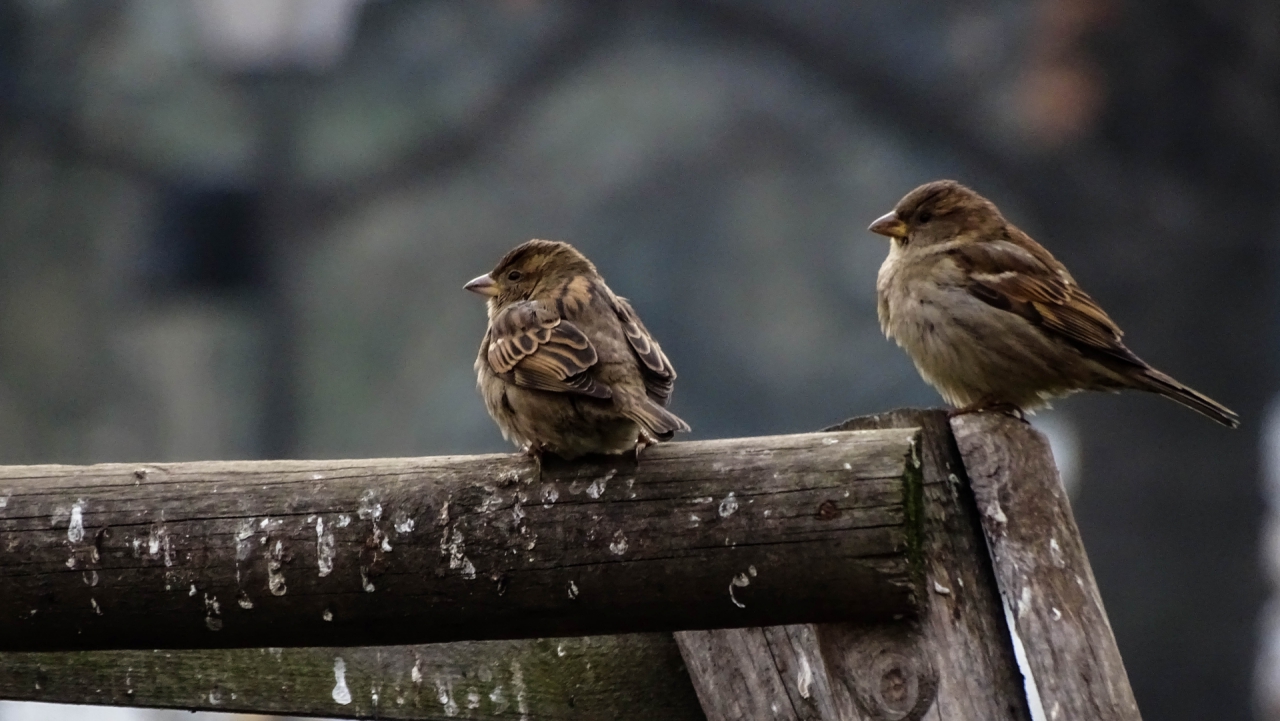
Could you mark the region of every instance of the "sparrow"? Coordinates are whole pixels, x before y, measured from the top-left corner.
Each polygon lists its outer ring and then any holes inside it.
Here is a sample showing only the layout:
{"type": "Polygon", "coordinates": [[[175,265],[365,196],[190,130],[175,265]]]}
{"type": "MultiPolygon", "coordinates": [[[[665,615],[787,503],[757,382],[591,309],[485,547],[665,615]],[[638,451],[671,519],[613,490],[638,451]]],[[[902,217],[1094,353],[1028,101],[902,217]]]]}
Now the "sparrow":
{"type": "Polygon", "coordinates": [[[1051,253],[1004,218],[994,203],[956,181],[942,180],[922,185],[905,195],[893,210],[871,224],[869,231],[889,237],[892,245],[877,278],[878,315],[883,332],[907,352],[924,379],[961,413],[990,409],[1021,413],[1046,405],[1049,400],[1083,390],[1111,391],[1133,389],[1160,394],[1231,428],[1239,426],[1238,414],[1147,364],[1124,345],[1121,330],[1051,253]]]}
{"type": "Polygon", "coordinates": [[[464,288],[487,297],[488,326],[475,363],[478,387],[488,411],[505,437],[538,459],[545,450],[568,460],[586,454],[620,454],[670,439],[676,431],[689,431],[689,425],[666,409],[677,372],[626,299],[614,294],[591,262],[568,243],[534,239],[509,251],[491,272],[469,281],[464,288]]]}

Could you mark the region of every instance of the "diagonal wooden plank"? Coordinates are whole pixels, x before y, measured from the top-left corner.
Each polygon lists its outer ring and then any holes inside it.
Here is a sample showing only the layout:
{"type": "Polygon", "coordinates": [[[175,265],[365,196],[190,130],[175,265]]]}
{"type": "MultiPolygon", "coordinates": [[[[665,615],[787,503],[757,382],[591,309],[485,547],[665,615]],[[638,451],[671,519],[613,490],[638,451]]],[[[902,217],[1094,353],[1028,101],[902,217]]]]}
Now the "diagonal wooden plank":
{"type": "Polygon", "coordinates": [[[1030,717],[982,531],[945,412],[905,410],[849,420],[831,430],[895,428],[922,428],[921,442],[915,449],[920,495],[912,514],[922,524],[921,543],[911,551],[920,559],[924,597],[919,615],[878,623],[851,623],[690,632],[675,634],[704,710],[712,721],[767,719],[806,721],[820,719],[904,721],[923,718],[953,721],[1024,721],[1030,717]]]}
{"type": "Polygon", "coordinates": [[[1025,651],[1025,658],[1046,719],[1088,718],[1103,721],[1139,721],[1140,715],[1067,497],[1059,478],[1047,439],[1026,422],[1000,413],[960,415],[950,421],[978,503],[979,514],[992,557],[995,575],[1012,623],[1025,651]]]}

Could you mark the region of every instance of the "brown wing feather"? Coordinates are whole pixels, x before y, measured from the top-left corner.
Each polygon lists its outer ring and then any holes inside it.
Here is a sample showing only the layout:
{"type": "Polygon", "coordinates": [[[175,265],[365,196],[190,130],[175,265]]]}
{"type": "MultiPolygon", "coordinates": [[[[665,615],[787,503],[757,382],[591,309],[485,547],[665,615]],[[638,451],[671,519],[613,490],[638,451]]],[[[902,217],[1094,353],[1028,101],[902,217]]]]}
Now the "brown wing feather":
{"type": "Polygon", "coordinates": [[[638,316],[625,298],[616,297],[615,309],[622,325],[623,332],[635,354],[641,362],[647,395],[661,405],[666,405],[672,393],[676,376],[673,366],[640,320],[638,316]]]}
{"type": "Polygon", "coordinates": [[[1117,360],[1142,367],[1147,365],[1124,346],[1120,329],[1087,293],[1079,288],[1063,267],[1044,250],[1034,254],[1020,243],[1006,241],[967,244],[951,251],[950,255],[965,271],[972,284],[967,288],[971,294],[993,306],[1020,315],[1044,330],[1068,340],[1084,351],[1099,352],[1117,360]]]}
{"type": "Polygon", "coordinates": [[[581,330],[538,301],[523,301],[511,305],[496,316],[490,326],[487,359],[494,372],[507,377],[519,386],[557,392],[572,392],[600,398],[610,398],[613,394],[608,386],[595,381],[588,371],[599,361],[596,349],[581,330]]]}

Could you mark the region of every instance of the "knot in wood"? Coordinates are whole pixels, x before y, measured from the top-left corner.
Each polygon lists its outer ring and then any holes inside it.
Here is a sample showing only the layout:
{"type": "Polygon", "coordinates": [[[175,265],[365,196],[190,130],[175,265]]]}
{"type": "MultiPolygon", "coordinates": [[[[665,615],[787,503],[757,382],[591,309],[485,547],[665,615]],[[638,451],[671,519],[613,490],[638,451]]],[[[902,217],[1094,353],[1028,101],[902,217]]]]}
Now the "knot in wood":
{"type": "Polygon", "coordinates": [[[843,513],[834,502],[830,500],[825,500],[819,506],[816,515],[817,519],[825,521],[833,520],[839,518],[843,513]]]}
{"type": "Polygon", "coordinates": [[[894,719],[906,719],[920,700],[920,673],[911,659],[890,651],[875,660],[868,679],[871,698],[864,700],[872,713],[878,714],[877,718],[894,719]]]}
{"type": "Polygon", "coordinates": [[[820,643],[827,664],[847,686],[864,717],[878,721],[915,721],[924,717],[936,699],[938,680],[937,670],[918,630],[906,625],[863,627],[848,625],[821,626],[820,643]]]}

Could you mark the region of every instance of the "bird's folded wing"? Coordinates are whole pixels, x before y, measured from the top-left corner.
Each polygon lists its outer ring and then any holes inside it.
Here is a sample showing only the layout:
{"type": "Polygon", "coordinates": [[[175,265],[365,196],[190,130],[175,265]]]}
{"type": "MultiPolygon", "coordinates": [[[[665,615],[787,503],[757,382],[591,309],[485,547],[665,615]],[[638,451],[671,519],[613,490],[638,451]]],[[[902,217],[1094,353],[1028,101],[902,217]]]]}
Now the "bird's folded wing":
{"type": "Polygon", "coordinates": [[[1020,315],[1046,332],[1069,341],[1085,353],[1096,352],[1130,364],[1145,366],[1122,342],[1123,333],[1093,299],[1076,285],[1071,276],[1052,259],[1047,263],[1014,242],[998,241],[967,244],[948,252],[969,279],[968,293],[995,307],[1020,315]]]}
{"type": "Polygon", "coordinates": [[[665,406],[672,392],[676,375],[673,366],[640,320],[638,316],[625,298],[616,297],[615,309],[622,325],[623,332],[635,354],[640,359],[647,395],[654,401],[665,406]]]}
{"type": "Polygon", "coordinates": [[[562,319],[556,311],[537,301],[523,301],[511,305],[494,318],[490,325],[487,359],[494,372],[523,387],[558,392],[572,392],[599,398],[610,398],[613,394],[608,386],[597,382],[587,371],[599,361],[596,349],[582,331],[570,322],[562,319]]]}

